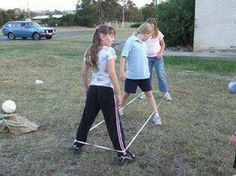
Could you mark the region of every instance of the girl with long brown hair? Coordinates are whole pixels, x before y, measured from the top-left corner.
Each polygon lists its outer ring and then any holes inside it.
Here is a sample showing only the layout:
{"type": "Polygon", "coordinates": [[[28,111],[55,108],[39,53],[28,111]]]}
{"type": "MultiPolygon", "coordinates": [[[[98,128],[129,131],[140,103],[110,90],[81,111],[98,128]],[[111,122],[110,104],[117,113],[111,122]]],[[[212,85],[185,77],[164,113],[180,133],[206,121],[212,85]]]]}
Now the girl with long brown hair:
{"type": "Polygon", "coordinates": [[[123,165],[132,161],[134,161],[134,155],[133,155],[125,149],[124,136],[122,127],[118,111],[118,107],[121,106],[122,96],[120,88],[116,74],[115,65],[116,54],[114,49],[111,46],[115,36],[116,32],[112,27],[105,25],[100,25],[96,30],[93,37],[93,41],[91,46],[86,50],[82,69],[83,81],[85,90],[87,97],[81,121],[79,127],[77,131],[76,139],[74,141],[74,150],[76,153],[80,153],[83,144],[79,141],[86,142],[88,133],[99,111],[102,110],[108,131],[110,137],[115,150],[123,152],[117,152],[118,157],[119,161],[119,165],[123,165]],[[88,72],[91,67],[92,71],[92,78],[89,86],[88,82],[88,72]]]}

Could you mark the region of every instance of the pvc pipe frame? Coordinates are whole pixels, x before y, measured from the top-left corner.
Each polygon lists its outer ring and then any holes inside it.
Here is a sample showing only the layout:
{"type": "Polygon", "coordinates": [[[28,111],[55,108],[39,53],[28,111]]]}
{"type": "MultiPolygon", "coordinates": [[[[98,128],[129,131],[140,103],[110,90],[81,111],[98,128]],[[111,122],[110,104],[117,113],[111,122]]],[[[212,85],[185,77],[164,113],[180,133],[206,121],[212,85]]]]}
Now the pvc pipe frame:
{"type": "MultiPolygon", "coordinates": [[[[107,147],[95,144],[91,144],[86,142],[75,140],[79,143],[90,146],[97,148],[98,148],[110,151],[119,152],[123,153],[126,152],[131,145],[143,129],[152,117],[154,113],[153,111],[151,114],[143,125],[137,133],[130,142],[124,150],[117,150],[107,147]]],[[[127,106],[133,102],[140,96],[142,96],[140,95],[144,93],[143,92],[138,95],[138,96],[134,98],[128,103],[124,106],[123,107],[123,108],[127,106]]],[[[90,129],[89,131],[91,131],[104,122],[104,120],[103,120],[97,124],[90,129]]],[[[163,98],[161,100],[157,106],[158,109],[160,105],[164,98],[165,98],[166,94],[165,94],[163,98]]]]}

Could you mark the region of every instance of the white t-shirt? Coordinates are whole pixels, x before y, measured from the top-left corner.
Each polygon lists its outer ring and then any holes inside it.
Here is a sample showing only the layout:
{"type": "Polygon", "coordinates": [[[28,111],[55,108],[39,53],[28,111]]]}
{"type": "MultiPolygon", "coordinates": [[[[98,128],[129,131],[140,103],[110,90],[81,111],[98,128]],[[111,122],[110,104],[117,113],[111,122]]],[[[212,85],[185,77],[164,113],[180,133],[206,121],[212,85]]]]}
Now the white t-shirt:
{"type": "Polygon", "coordinates": [[[158,35],[156,38],[152,38],[146,41],[147,47],[147,57],[153,57],[157,56],[157,53],[159,53],[161,49],[160,42],[164,37],[164,36],[159,30],[158,35]]]}
{"type": "MultiPolygon", "coordinates": [[[[113,88],[113,86],[109,77],[108,72],[108,60],[112,59],[116,59],[117,57],[115,51],[112,47],[104,46],[103,47],[98,54],[98,59],[97,68],[92,70],[92,77],[90,85],[102,86],[109,87],[113,88]]],[[[84,59],[82,60],[86,61],[86,56],[85,58],[86,53],[85,51],[84,59]]]]}

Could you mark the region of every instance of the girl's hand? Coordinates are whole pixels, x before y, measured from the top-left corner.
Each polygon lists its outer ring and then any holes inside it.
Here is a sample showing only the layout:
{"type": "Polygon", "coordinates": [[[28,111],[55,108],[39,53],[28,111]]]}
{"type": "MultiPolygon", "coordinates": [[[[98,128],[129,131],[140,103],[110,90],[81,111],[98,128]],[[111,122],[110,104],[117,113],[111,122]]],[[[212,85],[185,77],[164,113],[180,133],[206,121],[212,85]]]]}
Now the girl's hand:
{"type": "Polygon", "coordinates": [[[122,96],[123,95],[119,94],[117,96],[117,106],[118,108],[122,106],[122,96]]]}
{"type": "Polygon", "coordinates": [[[122,98],[118,98],[117,107],[122,107],[122,98]]]}
{"type": "Polygon", "coordinates": [[[126,80],[126,76],[125,73],[121,73],[120,76],[122,81],[124,82],[126,80]]]}
{"type": "Polygon", "coordinates": [[[229,144],[235,146],[236,148],[236,131],[229,139],[229,144]]]}
{"type": "Polygon", "coordinates": [[[157,57],[158,59],[162,58],[163,54],[164,53],[159,52],[158,54],[157,52],[157,57]]]}

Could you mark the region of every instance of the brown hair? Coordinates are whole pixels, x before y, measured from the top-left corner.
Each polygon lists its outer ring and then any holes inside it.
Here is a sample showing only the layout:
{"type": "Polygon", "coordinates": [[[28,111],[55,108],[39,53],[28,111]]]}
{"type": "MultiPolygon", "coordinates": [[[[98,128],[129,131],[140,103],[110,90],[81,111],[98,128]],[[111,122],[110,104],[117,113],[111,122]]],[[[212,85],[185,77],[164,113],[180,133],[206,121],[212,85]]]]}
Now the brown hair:
{"type": "Polygon", "coordinates": [[[115,29],[113,27],[106,25],[101,25],[97,27],[94,33],[93,38],[92,45],[88,48],[85,56],[86,58],[86,64],[87,64],[92,67],[95,68],[97,67],[98,55],[98,54],[102,47],[101,39],[100,38],[100,34],[102,34],[107,35],[107,34],[111,35],[115,35],[116,33],[115,29]]]}
{"type": "Polygon", "coordinates": [[[154,28],[153,30],[153,34],[152,37],[156,38],[158,36],[159,30],[157,26],[157,22],[156,22],[155,18],[149,18],[145,21],[148,22],[146,23],[153,24],[154,28]]]}

